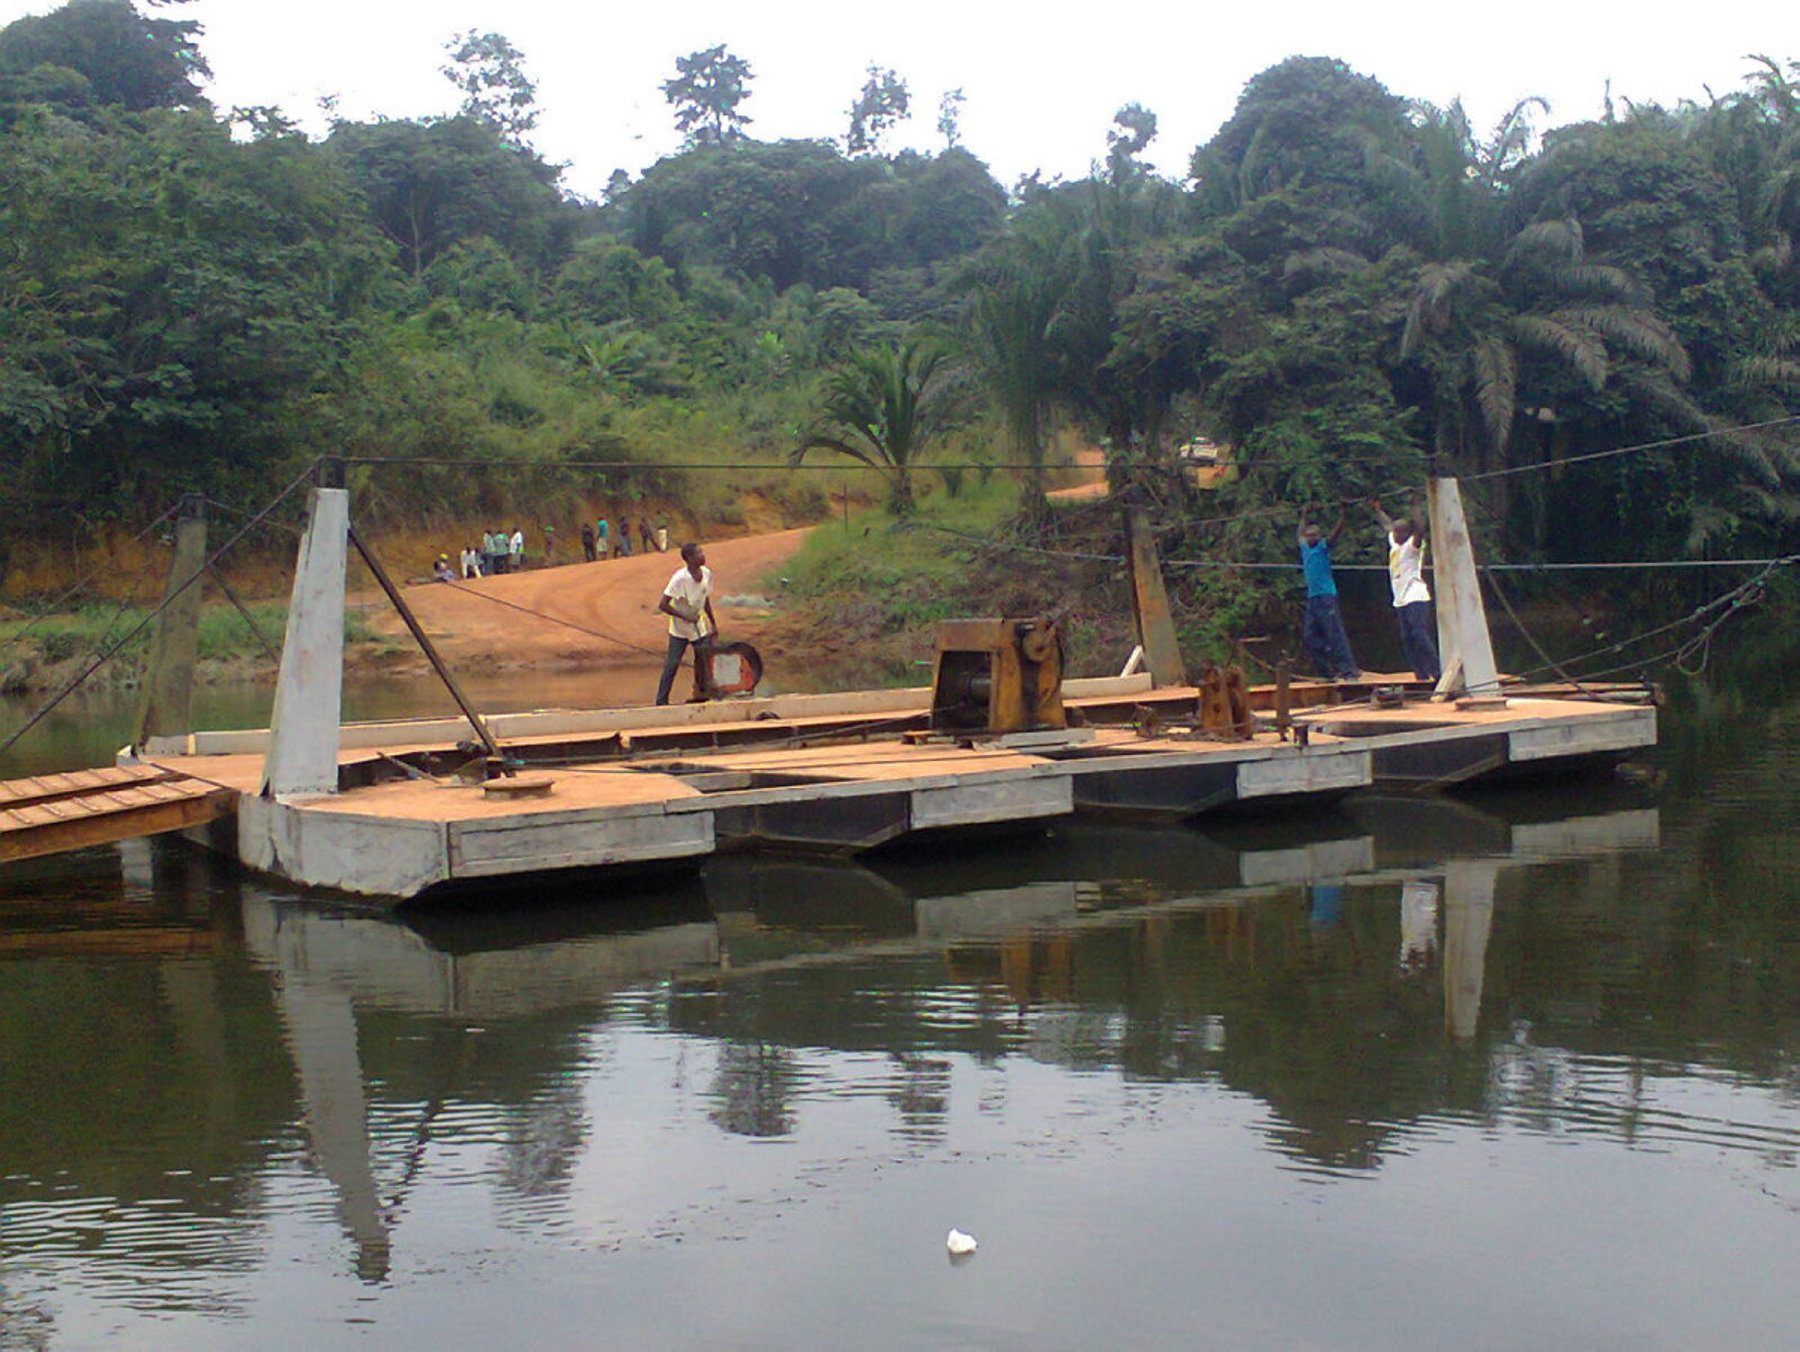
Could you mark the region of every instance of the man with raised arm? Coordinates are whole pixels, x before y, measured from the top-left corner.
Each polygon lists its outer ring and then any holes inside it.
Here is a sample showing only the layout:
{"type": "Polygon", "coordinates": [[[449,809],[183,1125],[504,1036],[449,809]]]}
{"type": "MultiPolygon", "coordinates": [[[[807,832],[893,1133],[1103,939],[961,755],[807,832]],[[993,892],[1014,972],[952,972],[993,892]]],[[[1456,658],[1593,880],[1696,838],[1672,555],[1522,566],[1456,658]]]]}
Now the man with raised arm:
{"type": "Polygon", "coordinates": [[[1370,499],[1370,506],[1388,538],[1390,582],[1394,607],[1399,624],[1405,657],[1419,681],[1436,681],[1441,675],[1439,659],[1431,629],[1430,594],[1423,577],[1424,542],[1418,524],[1408,515],[1395,520],[1387,515],[1378,500],[1370,499]]]}
{"type": "Polygon", "coordinates": [[[1355,681],[1360,674],[1343,623],[1332,567],[1330,548],[1343,528],[1345,514],[1342,509],[1328,535],[1311,520],[1311,504],[1302,508],[1296,537],[1307,592],[1301,639],[1317,673],[1336,681],[1355,681]]]}
{"type": "Polygon", "coordinates": [[[683,655],[690,646],[695,646],[695,699],[703,698],[707,683],[704,669],[705,653],[699,649],[717,635],[718,628],[711,603],[712,573],[706,566],[703,548],[697,542],[681,545],[682,566],[673,574],[660,599],[658,611],[668,616],[668,649],[655,700],[656,705],[666,705],[683,655]]]}

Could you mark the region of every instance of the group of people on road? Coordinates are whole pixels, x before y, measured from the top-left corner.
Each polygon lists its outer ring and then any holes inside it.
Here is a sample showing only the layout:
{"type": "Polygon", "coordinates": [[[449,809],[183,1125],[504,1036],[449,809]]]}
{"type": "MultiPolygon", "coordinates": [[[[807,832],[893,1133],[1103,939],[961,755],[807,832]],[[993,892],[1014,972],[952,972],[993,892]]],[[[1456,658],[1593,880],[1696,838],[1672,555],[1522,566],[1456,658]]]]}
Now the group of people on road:
{"type": "MultiPolygon", "coordinates": [[[[579,531],[585,560],[589,562],[603,561],[615,557],[630,557],[633,553],[633,527],[629,520],[622,518],[615,525],[604,516],[591,523],[584,520],[579,531]]],[[[636,525],[636,535],[641,552],[666,552],[668,545],[668,518],[660,515],[654,528],[647,517],[640,518],[636,525]]]]}
{"type": "MultiPolygon", "coordinates": [[[[1336,522],[1327,533],[1314,520],[1310,504],[1301,511],[1296,539],[1307,592],[1301,641],[1318,672],[1335,681],[1354,681],[1361,677],[1342,618],[1330,551],[1344,524],[1345,514],[1341,509],[1336,522]]],[[[1423,575],[1425,545],[1421,524],[1410,516],[1391,518],[1376,499],[1369,500],[1370,507],[1387,538],[1390,591],[1406,660],[1418,680],[1437,680],[1442,672],[1431,625],[1430,594],[1423,575]]]]}
{"type": "Polygon", "coordinates": [[[484,532],[479,550],[472,548],[464,551],[463,575],[467,577],[476,576],[495,576],[523,571],[526,557],[524,532],[516,527],[510,532],[499,530],[484,532]]]}
{"type": "MultiPolygon", "coordinates": [[[[446,552],[438,555],[433,567],[434,580],[449,582],[521,572],[526,568],[526,536],[521,528],[485,531],[479,544],[462,548],[454,565],[446,552]]],[[[589,562],[633,556],[633,523],[622,519],[616,525],[603,516],[595,520],[583,520],[578,530],[585,560],[589,562]]],[[[669,527],[667,515],[660,515],[653,526],[650,517],[639,518],[634,533],[642,552],[664,552],[668,547],[669,527]]],[[[548,525],[542,527],[544,542],[544,567],[555,564],[556,528],[548,525]]]]}
{"type": "Polygon", "coordinates": [[[460,550],[457,563],[453,566],[447,553],[440,553],[434,562],[433,577],[435,581],[448,582],[521,571],[525,568],[525,537],[522,531],[516,528],[510,532],[498,530],[484,532],[479,546],[466,546],[460,550]]]}

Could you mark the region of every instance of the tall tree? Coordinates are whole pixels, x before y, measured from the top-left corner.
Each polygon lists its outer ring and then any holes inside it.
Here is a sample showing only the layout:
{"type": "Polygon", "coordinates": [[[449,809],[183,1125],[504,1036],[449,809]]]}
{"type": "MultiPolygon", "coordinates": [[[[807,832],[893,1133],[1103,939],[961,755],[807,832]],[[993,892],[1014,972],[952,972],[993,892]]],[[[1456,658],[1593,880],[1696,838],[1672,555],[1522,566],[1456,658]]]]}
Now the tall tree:
{"type": "Polygon", "coordinates": [[[1157,134],[1158,122],[1156,114],[1134,102],[1123,106],[1114,115],[1114,127],[1107,136],[1108,152],[1107,163],[1109,177],[1116,183],[1144,172],[1138,158],[1157,134]]]}
{"type": "Polygon", "coordinates": [[[445,45],[451,61],[440,70],[463,94],[462,114],[492,126],[505,143],[523,149],[538,119],[535,85],[525,71],[523,53],[499,32],[480,33],[472,28],[445,45]]]}
{"type": "Polygon", "coordinates": [[[869,65],[864,86],[849,111],[849,125],[846,137],[846,150],[853,155],[868,153],[878,150],[887,132],[909,116],[910,96],[907,84],[895,71],[869,65]]]}
{"type": "Polygon", "coordinates": [[[573,216],[554,188],[556,171],[533,154],[504,144],[493,125],[464,116],[431,123],[404,122],[338,123],[326,143],[365,192],[375,221],[397,248],[402,266],[416,278],[453,245],[485,235],[499,242],[518,262],[535,270],[549,270],[561,262],[573,216]]]}
{"type": "Polygon", "coordinates": [[[88,82],[83,101],[141,111],[153,108],[194,108],[206,105],[199,83],[211,74],[196,44],[202,28],[197,22],[147,18],[138,14],[129,0],[74,0],[49,14],[19,19],[0,31],[0,77],[18,77],[44,66],[76,71],[88,82]]]}
{"type": "Polygon", "coordinates": [[[966,334],[983,380],[1006,429],[1014,453],[1031,466],[1034,492],[1041,497],[1046,434],[1056,389],[1057,361],[1051,331],[1080,274],[1074,239],[1041,217],[1026,217],[1010,235],[997,242],[969,265],[957,283],[966,296],[966,334]]]}
{"type": "Polygon", "coordinates": [[[723,44],[676,59],[677,75],[661,85],[666,101],[676,109],[676,126],[690,145],[720,144],[742,138],[751,119],[740,111],[740,105],[747,99],[753,74],[748,62],[729,53],[723,44]]]}
{"type": "Polygon", "coordinates": [[[955,149],[961,142],[960,122],[962,106],[966,100],[963,89],[959,87],[943,93],[939,100],[936,130],[944,137],[946,149],[955,149]]]}
{"type": "Polygon", "coordinates": [[[388,271],[357,194],[335,163],[297,136],[235,144],[226,125],[200,113],[155,110],[140,115],[100,109],[83,123],[51,115],[25,118],[0,138],[0,233],[8,242],[0,272],[0,461],[14,467],[0,493],[34,493],[40,502],[85,502],[92,513],[139,508],[181,487],[261,492],[285,456],[301,451],[320,394],[388,271]]]}

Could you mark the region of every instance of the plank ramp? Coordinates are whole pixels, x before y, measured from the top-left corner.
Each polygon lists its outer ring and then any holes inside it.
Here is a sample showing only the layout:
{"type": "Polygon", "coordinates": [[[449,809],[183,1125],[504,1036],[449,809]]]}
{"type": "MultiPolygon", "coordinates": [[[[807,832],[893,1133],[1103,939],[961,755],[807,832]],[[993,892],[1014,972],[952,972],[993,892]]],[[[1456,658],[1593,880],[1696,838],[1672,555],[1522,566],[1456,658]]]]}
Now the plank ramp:
{"type": "Polygon", "coordinates": [[[238,795],[234,790],[155,766],[142,765],[99,768],[0,782],[0,864],[191,827],[227,815],[234,809],[238,795]]]}

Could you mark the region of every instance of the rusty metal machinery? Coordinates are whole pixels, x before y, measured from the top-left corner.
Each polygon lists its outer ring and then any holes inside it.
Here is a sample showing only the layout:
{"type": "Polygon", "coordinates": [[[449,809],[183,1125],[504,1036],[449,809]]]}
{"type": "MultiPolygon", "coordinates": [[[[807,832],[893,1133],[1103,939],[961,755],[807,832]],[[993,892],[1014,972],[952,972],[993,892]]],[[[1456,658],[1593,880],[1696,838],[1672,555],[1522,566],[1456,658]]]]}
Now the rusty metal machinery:
{"type": "Polygon", "coordinates": [[[1066,728],[1067,723],[1061,700],[1063,651],[1057,617],[1047,615],[1029,619],[989,618],[946,621],[940,624],[935,641],[936,657],[930,728],[935,733],[1000,735],[1066,728]]]}

